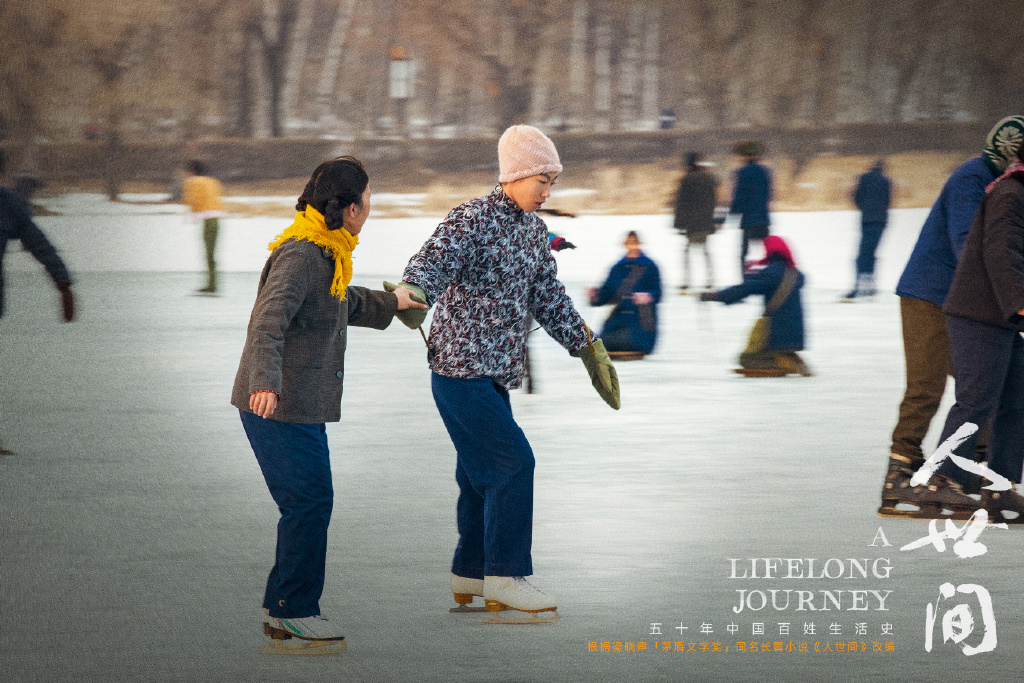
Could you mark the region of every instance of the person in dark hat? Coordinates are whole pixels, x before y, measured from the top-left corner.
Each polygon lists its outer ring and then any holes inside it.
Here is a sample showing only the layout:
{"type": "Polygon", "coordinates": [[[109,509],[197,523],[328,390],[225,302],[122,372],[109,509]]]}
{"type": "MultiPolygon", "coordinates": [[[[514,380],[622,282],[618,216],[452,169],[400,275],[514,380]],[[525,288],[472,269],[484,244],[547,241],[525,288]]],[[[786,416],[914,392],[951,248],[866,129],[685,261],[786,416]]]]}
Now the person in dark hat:
{"type": "Polygon", "coordinates": [[[740,268],[742,273],[746,267],[746,258],[751,241],[759,242],[769,235],[770,226],[769,205],[772,194],[772,182],[770,170],[760,162],[763,151],[762,145],[754,140],[744,140],[735,145],[734,152],[741,160],[742,165],[735,173],[734,193],[729,213],[740,215],[740,228],[742,233],[740,255],[740,268]]]}

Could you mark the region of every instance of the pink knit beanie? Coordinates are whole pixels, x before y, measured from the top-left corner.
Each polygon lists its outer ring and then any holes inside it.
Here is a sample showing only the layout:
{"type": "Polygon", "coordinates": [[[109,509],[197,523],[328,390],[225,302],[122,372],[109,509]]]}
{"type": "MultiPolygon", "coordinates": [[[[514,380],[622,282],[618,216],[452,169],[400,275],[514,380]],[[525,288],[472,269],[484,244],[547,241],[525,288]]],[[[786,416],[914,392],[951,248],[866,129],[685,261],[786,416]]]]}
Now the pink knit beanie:
{"type": "Polygon", "coordinates": [[[558,154],[554,144],[545,134],[536,128],[528,125],[513,125],[504,132],[498,143],[499,169],[499,183],[506,183],[533,176],[548,173],[556,174],[561,172],[563,167],[560,163],[558,154]]]}

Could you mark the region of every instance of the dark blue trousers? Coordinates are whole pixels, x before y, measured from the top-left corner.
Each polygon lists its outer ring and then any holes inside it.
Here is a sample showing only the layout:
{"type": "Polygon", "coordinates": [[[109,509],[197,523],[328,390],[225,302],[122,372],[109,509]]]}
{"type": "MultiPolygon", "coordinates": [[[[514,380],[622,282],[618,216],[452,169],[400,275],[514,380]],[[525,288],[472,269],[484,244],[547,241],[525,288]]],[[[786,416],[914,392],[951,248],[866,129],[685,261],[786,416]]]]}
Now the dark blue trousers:
{"type": "Polygon", "coordinates": [[[881,222],[862,222],[861,235],[856,263],[857,274],[873,274],[875,270],[876,251],[887,223],[881,222]]]}
{"type": "Polygon", "coordinates": [[[534,456],[526,437],[513,418],[508,391],[488,378],[455,379],[432,373],[432,390],[437,407],[457,452],[456,480],[460,491],[457,506],[457,524],[460,538],[453,558],[452,572],[459,576],[482,579],[486,576],[527,576],[532,574],[532,531],[534,456]]]}
{"type": "MultiPolygon", "coordinates": [[[[1024,466],[1024,341],[1019,332],[947,315],[946,322],[955,379],[956,403],[950,408],[940,439],[940,444],[968,421],[981,427],[990,422],[987,464],[992,470],[1013,482],[1020,483],[1024,466]]],[[[963,482],[966,473],[948,458],[937,472],[963,482]]],[[[972,460],[978,436],[977,432],[955,449],[956,454],[972,460]]]]}
{"type": "Polygon", "coordinates": [[[262,418],[249,412],[240,411],[242,424],[259,464],[270,492],[281,513],[278,525],[275,562],[267,581],[263,605],[274,618],[301,618],[320,614],[319,602],[324,586],[328,528],[333,506],[333,489],[325,425],[291,423],[262,418]]]}

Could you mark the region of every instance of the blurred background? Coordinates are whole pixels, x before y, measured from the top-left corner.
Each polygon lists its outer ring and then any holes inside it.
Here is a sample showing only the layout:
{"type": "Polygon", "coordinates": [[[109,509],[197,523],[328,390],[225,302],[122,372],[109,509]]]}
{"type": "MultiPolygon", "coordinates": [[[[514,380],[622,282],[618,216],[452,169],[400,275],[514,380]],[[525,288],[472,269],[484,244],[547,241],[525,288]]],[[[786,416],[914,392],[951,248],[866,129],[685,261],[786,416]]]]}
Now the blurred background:
{"type": "Polygon", "coordinates": [[[495,182],[497,135],[511,123],[535,124],[554,138],[566,167],[563,184],[597,191],[567,208],[630,214],[666,211],[686,150],[698,150],[725,172],[735,140],[758,138],[776,175],[776,210],[849,208],[851,184],[875,157],[886,156],[895,185],[894,207],[928,207],[951,168],[980,151],[984,135],[997,119],[1024,108],[1024,53],[1015,48],[1024,22],[1010,4],[993,0],[902,0],[884,3],[871,0],[379,0],[168,0],[156,3],[139,0],[8,0],[0,5],[0,32],[6,52],[0,69],[0,145],[8,152],[9,173],[37,176],[51,188],[75,185],[101,189],[114,199],[124,191],[174,190],[181,163],[198,157],[235,193],[297,194],[301,184],[271,181],[301,179],[325,156],[351,152],[367,162],[377,190],[426,192],[440,213],[495,182]]]}

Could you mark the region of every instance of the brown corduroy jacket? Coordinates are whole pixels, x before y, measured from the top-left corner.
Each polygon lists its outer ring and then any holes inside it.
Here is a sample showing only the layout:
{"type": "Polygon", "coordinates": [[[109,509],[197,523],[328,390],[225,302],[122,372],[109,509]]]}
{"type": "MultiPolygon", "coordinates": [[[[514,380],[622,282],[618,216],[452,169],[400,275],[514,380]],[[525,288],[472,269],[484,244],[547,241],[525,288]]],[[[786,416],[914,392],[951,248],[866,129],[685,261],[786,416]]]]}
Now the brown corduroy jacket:
{"type": "Polygon", "coordinates": [[[1024,174],[1019,173],[998,182],[984,198],[970,230],[949,291],[943,307],[945,314],[1010,329],[1024,330],[1024,318],[1017,313],[1024,308],[1024,174]]]}
{"type": "Polygon", "coordinates": [[[397,297],[393,294],[350,285],[342,301],[330,294],[336,262],[324,249],[307,241],[289,240],[271,252],[262,272],[256,300],[248,326],[247,337],[232,392],[231,403],[241,410],[252,412],[249,406],[250,394],[261,389],[279,392],[279,401],[272,418],[279,421],[310,424],[339,421],[344,372],[344,356],[349,325],[384,329],[389,325],[397,308],[397,297]]]}

